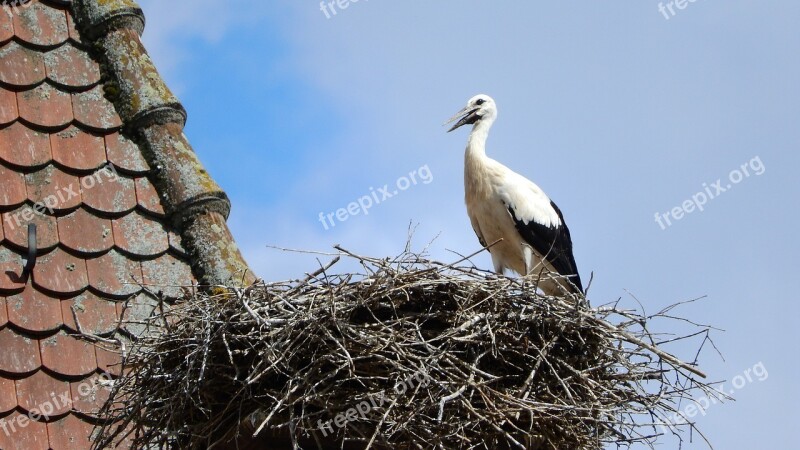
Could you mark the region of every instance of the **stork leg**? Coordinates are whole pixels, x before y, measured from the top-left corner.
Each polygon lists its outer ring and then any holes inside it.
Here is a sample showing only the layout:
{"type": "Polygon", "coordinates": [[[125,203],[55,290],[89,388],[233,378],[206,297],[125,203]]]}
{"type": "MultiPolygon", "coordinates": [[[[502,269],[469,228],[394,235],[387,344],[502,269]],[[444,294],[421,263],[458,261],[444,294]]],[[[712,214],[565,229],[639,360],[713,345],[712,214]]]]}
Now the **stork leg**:
{"type": "Polygon", "coordinates": [[[501,261],[499,256],[497,256],[493,253],[490,252],[492,259],[494,270],[498,275],[498,276],[502,276],[503,275],[505,270],[504,266],[501,261]]]}
{"type": "Polygon", "coordinates": [[[523,290],[527,282],[531,281],[529,279],[534,269],[533,262],[533,251],[531,247],[527,245],[523,244],[522,247],[522,255],[524,264],[525,272],[526,273],[522,274],[523,290]]]}
{"type": "Polygon", "coordinates": [[[534,268],[533,257],[533,251],[531,247],[527,245],[522,245],[522,251],[525,269],[525,274],[526,276],[531,274],[534,268]]]}

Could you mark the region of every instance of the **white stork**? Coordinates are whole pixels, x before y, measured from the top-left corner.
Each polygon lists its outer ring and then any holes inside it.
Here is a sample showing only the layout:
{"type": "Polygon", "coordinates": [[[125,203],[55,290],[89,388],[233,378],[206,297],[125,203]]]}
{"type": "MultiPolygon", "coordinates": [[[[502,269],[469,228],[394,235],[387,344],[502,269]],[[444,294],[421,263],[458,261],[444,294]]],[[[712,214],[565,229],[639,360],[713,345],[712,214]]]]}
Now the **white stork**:
{"type": "Polygon", "coordinates": [[[473,228],[483,247],[501,240],[489,248],[495,271],[500,275],[508,268],[522,275],[550,273],[564,277],[542,277],[539,286],[547,295],[557,295],[564,292],[584,292],[573,254],[571,237],[560,210],[537,185],[498,162],[486,156],[485,147],[489,131],[497,116],[497,109],[494,100],[486,95],[477,95],[469,100],[466,106],[445,124],[457,121],[448,132],[468,124],[474,125],[468,139],[465,155],[465,198],[467,210],[473,228]]]}

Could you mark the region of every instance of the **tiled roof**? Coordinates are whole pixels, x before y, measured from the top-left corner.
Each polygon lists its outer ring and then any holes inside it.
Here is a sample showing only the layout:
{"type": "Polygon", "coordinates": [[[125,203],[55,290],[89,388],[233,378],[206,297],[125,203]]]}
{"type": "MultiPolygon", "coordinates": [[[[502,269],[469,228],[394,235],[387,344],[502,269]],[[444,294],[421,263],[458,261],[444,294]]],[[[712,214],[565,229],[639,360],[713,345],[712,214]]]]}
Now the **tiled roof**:
{"type": "Polygon", "coordinates": [[[141,11],[132,0],[33,0],[18,8],[0,8],[0,278],[0,450],[89,450],[98,410],[105,400],[104,377],[119,375],[120,353],[106,342],[124,341],[145,331],[139,322],[159,305],[159,296],[178,297],[186,284],[253,281],[225,224],[229,206],[227,198],[203,169],[182,132],[186,113],[158,76],[139,39],[144,24],[141,11]],[[29,224],[36,224],[35,264],[30,277],[23,273],[29,249],[29,224]]]}

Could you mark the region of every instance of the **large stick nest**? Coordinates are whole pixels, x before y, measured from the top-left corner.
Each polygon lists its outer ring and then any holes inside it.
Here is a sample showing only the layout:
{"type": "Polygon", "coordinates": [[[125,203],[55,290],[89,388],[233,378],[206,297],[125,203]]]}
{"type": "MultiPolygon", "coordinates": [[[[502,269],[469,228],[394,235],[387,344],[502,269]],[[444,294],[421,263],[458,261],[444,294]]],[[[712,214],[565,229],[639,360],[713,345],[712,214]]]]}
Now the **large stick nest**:
{"type": "MultiPolygon", "coordinates": [[[[298,448],[379,448],[500,449],[504,448],[599,449],[608,443],[654,445],[661,432],[654,426],[676,411],[679,402],[696,394],[712,396],[715,392],[697,379],[701,372],[662,350],[662,343],[680,340],[680,336],[651,334],[647,325],[658,317],[688,323],[665,311],[648,317],[610,305],[592,309],[581,295],[549,297],[538,294],[532,280],[499,277],[468,267],[442,264],[408,252],[392,260],[361,257],[341,251],[362,263],[363,274],[330,275],[333,262],[302,280],[257,284],[245,289],[227,288],[195,293],[167,308],[149,323],[156,331],[141,339],[128,357],[125,376],[117,380],[104,414],[116,420],[103,426],[97,449],[123,438],[133,441],[132,449],[159,448],[204,449],[243,433],[283,435],[298,448]]],[[[708,337],[706,328],[701,327],[687,335],[708,337]]]]}

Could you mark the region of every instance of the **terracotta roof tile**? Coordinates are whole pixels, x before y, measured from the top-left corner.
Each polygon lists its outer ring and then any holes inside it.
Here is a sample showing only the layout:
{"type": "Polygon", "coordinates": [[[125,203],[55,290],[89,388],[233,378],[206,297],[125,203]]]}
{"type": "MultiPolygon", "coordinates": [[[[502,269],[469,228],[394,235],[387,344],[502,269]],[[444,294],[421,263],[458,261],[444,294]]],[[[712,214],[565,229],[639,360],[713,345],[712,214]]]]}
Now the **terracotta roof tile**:
{"type": "Polygon", "coordinates": [[[5,207],[18,205],[25,201],[27,196],[25,186],[25,179],[23,175],[0,164],[0,184],[3,188],[0,192],[0,207],[5,207]]]}
{"type": "Polygon", "coordinates": [[[48,432],[50,436],[50,445],[53,450],[86,450],[92,448],[93,443],[91,438],[93,435],[94,425],[84,421],[72,413],[59,420],[47,424],[48,432]]]}
{"type": "MultiPolygon", "coordinates": [[[[189,243],[208,225],[222,230],[212,236],[226,236],[227,199],[203,169],[182,132],[186,113],[159,77],[139,39],[135,10],[123,10],[132,20],[111,20],[101,31],[82,16],[80,26],[101,40],[83,42],[73,19],[79,5],[66,0],[33,1],[13,14],[0,7],[0,218],[4,219],[0,230],[0,414],[7,420],[29,420],[19,413],[53,399],[53,395],[67,386],[74,410],[70,412],[62,405],[48,420],[20,425],[10,439],[0,429],[0,450],[89,449],[92,445],[89,436],[106,391],[80,394],[102,370],[119,376],[121,357],[119,351],[75,338],[78,332],[114,337],[131,345],[128,332],[138,336],[148,331],[142,322],[150,318],[160,301],[141,289],[140,282],[161,286],[155,290],[170,298],[183,294],[178,285],[196,283],[179,232],[171,227],[183,218],[165,217],[164,212],[209,199],[219,220],[181,231],[189,243]],[[93,55],[102,53],[109,78],[119,80],[118,108],[129,121],[124,126],[140,138],[139,146],[121,133],[123,124],[116,109],[104,95],[100,66],[93,55]],[[30,284],[25,285],[20,278],[27,249],[27,219],[37,222],[37,258],[30,284]],[[39,202],[45,204],[43,215],[16,218],[39,202]],[[123,326],[119,321],[124,298],[130,298],[123,326]],[[152,172],[150,163],[163,166],[152,172]]],[[[99,6],[108,19],[134,3],[88,1],[87,5],[99,6]]]]}
{"type": "Polygon", "coordinates": [[[92,170],[101,166],[106,163],[104,137],[81,130],[73,125],[62,131],[50,135],[53,159],[65,167],[78,170],[92,170]]]}
{"type": "MultiPolygon", "coordinates": [[[[81,184],[83,192],[97,188],[100,189],[99,186],[107,182],[109,186],[108,190],[114,190],[120,187],[113,182],[119,181],[119,175],[113,165],[104,160],[105,164],[101,167],[97,169],[92,173],[81,177],[81,184]]],[[[127,188],[135,190],[135,186],[128,186],[127,188]]]]}
{"type": "Polygon", "coordinates": [[[35,172],[25,175],[26,181],[28,199],[33,203],[40,202],[49,206],[52,205],[52,209],[56,211],[61,211],[71,209],[78,206],[81,202],[80,187],[80,183],[77,177],[70,175],[56,167],[52,165],[49,165],[35,172]]]}
{"type": "Polygon", "coordinates": [[[14,31],[16,36],[26,42],[39,46],[54,46],[63,43],[69,36],[68,32],[66,15],[64,10],[51,7],[38,2],[32,2],[24,8],[17,8],[13,18],[14,31]]]}
{"type": "Polygon", "coordinates": [[[0,8],[0,42],[4,42],[12,38],[14,34],[13,29],[13,18],[10,8],[0,8]]]}
{"type": "Polygon", "coordinates": [[[72,99],[70,94],[61,91],[46,82],[33,89],[17,93],[17,100],[20,117],[30,123],[44,127],[53,128],[60,128],[66,125],[73,121],[72,99]]]}
{"type": "Polygon", "coordinates": [[[43,339],[39,342],[40,346],[42,365],[48,369],[59,374],[72,377],[88,375],[97,369],[97,363],[93,344],[77,338],[62,331],[51,337],[43,339]]]}
{"type": "Polygon", "coordinates": [[[150,170],[149,166],[134,142],[130,140],[118,132],[105,136],[108,162],[109,161],[115,166],[127,172],[141,174],[150,170]]]}
{"type": "Polygon", "coordinates": [[[169,231],[169,240],[170,246],[177,255],[184,259],[188,256],[186,251],[183,245],[183,242],[181,236],[173,231],[169,231]]]}
{"type": "MultiPolygon", "coordinates": [[[[83,42],[82,38],[80,34],[75,25],[74,18],[73,20],[72,14],[67,14],[67,20],[68,32],[69,36],[73,41],[78,42],[83,42]]],[[[70,1],[72,0],[67,0],[70,1]]]]}
{"type": "Polygon", "coordinates": [[[114,441],[113,445],[114,445],[113,449],[129,449],[133,447],[134,433],[129,432],[132,428],[130,425],[125,432],[120,435],[125,437],[114,441]]]}
{"type": "Polygon", "coordinates": [[[57,248],[51,252],[37,258],[36,265],[33,270],[33,276],[34,284],[44,290],[57,294],[69,295],[78,293],[88,286],[88,278],[85,261],[67,253],[59,248],[57,248]]]}
{"type": "Polygon", "coordinates": [[[20,292],[24,289],[25,284],[20,277],[24,263],[22,256],[14,252],[3,246],[0,249],[0,293],[5,294],[10,294],[20,292]]]}
{"type": "Polygon", "coordinates": [[[24,414],[15,412],[3,419],[10,431],[7,435],[5,432],[0,433],[0,447],[4,450],[46,450],[50,449],[47,427],[44,423],[36,421],[32,421],[24,414]]]}
{"type": "Polygon", "coordinates": [[[182,261],[169,254],[165,254],[154,260],[142,262],[142,268],[144,280],[144,284],[153,292],[162,292],[166,297],[175,298],[179,298],[183,292],[182,286],[190,286],[196,283],[189,267],[182,261]]]}
{"type": "Polygon", "coordinates": [[[141,293],[123,304],[118,304],[118,309],[122,317],[122,326],[131,333],[137,336],[143,336],[148,330],[149,321],[152,317],[154,312],[161,302],[146,293],[141,293]]]}
{"type": "Polygon", "coordinates": [[[26,412],[34,412],[51,417],[62,415],[70,411],[72,401],[70,395],[70,383],[56,379],[42,370],[28,377],[15,381],[18,405],[26,412]]]}
{"type": "Polygon", "coordinates": [[[0,346],[3,350],[0,354],[0,372],[12,374],[24,374],[33,372],[41,367],[41,360],[38,345],[38,340],[28,336],[21,335],[10,328],[6,327],[0,331],[0,346]]]}
{"type": "Polygon", "coordinates": [[[150,181],[147,178],[143,177],[136,180],[136,190],[138,205],[148,212],[160,216],[164,216],[164,209],[157,191],[150,181]]]}
{"type": "Polygon", "coordinates": [[[101,345],[96,345],[95,347],[98,369],[105,373],[108,373],[114,376],[119,376],[121,372],[121,364],[122,358],[119,351],[108,349],[101,345]]]}
{"type": "Polygon", "coordinates": [[[11,164],[25,168],[32,168],[42,166],[46,164],[52,160],[50,145],[50,140],[48,134],[37,131],[30,128],[24,124],[19,122],[15,122],[8,127],[0,130],[0,159],[4,160],[11,164]]]}
{"type": "Polygon", "coordinates": [[[116,330],[118,319],[115,302],[100,297],[90,291],[86,291],[78,296],[71,299],[61,301],[62,316],[66,327],[75,332],[81,331],[85,333],[97,335],[106,335],[111,333],[116,330]],[[80,327],[80,331],[75,321],[76,316],[80,327]]]}
{"type": "Polygon", "coordinates": [[[134,209],[137,204],[135,189],[135,180],[121,175],[112,180],[106,174],[100,173],[99,178],[108,180],[109,184],[102,188],[82,189],[83,204],[97,211],[110,214],[118,214],[125,213],[134,209]]]}
{"type": "Polygon", "coordinates": [[[4,232],[7,240],[20,249],[27,250],[28,244],[28,224],[32,223],[37,225],[37,234],[36,238],[37,248],[37,252],[42,253],[54,248],[59,243],[56,221],[55,217],[45,214],[46,210],[29,204],[25,204],[14,210],[6,212],[3,216],[4,220],[4,232]]]}
{"type": "Polygon", "coordinates": [[[73,400],[73,409],[86,416],[93,417],[97,417],[101,409],[110,396],[111,381],[106,375],[95,374],[90,377],[80,381],[72,382],[70,387],[73,400]]]}
{"type": "Polygon", "coordinates": [[[0,59],[3,63],[0,66],[0,81],[7,84],[20,87],[34,86],[42,82],[46,76],[46,72],[42,54],[36,51],[24,47],[13,41],[4,45],[0,50],[0,59]]]}
{"type": "Polygon", "coordinates": [[[46,69],[48,79],[60,85],[76,88],[92,86],[100,81],[100,69],[98,64],[91,59],[87,53],[68,42],[64,45],[48,52],[44,56],[44,62],[46,69]]]}
{"type": "Polygon", "coordinates": [[[145,257],[158,255],[166,252],[169,247],[168,235],[164,225],[160,223],[148,219],[137,212],[134,212],[123,217],[113,221],[115,243],[121,249],[130,254],[145,257]]]}
{"type": "Polygon", "coordinates": [[[91,213],[81,208],[79,208],[72,213],[64,217],[59,218],[58,223],[58,233],[61,243],[70,249],[85,254],[97,254],[111,249],[114,243],[112,231],[112,224],[110,220],[97,217],[91,213]]]}
{"type": "Polygon", "coordinates": [[[15,385],[14,381],[6,378],[0,377],[0,414],[4,414],[14,409],[17,405],[15,385]]]}
{"type": "Polygon", "coordinates": [[[105,98],[102,86],[98,85],[92,89],[84,92],[73,94],[72,101],[75,120],[88,127],[100,130],[111,130],[119,128],[122,124],[120,119],[115,110],[113,105],[105,98]]]}
{"type": "Polygon", "coordinates": [[[8,317],[6,309],[6,304],[5,297],[0,297],[0,328],[4,327],[8,322],[8,317]]]}
{"type": "Polygon", "coordinates": [[[12,91],[5,89],[0,85],[0,125],[4,125],[10,123],[18,118],[18,113],[16,101],[16,94],[12,91]]]}
{"type": "Polygon", "coordinates": [[[103,256],[86,261],[89,275],[89,280],[91,287],[110,298],[124,298],[141,291],[140,285],[142,281],[141,264],[137,261],[128,258],[115,250],[111,250],[103,256]]]}
{"type": "Polygon", "coordinates": [[[61,301],[38,291],[33,286],[28,285],[22,293],[11,296],[6,299],[8,315],[8,320],[18,327],[27,331],[37,333],[52,331],[57,330],[63,322],[61,311],[61,301]]]}

